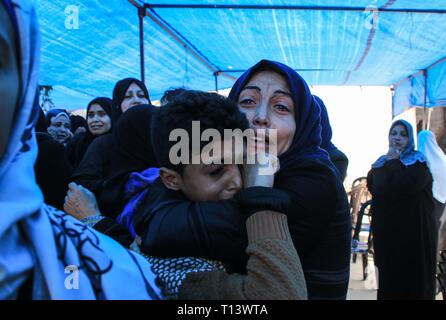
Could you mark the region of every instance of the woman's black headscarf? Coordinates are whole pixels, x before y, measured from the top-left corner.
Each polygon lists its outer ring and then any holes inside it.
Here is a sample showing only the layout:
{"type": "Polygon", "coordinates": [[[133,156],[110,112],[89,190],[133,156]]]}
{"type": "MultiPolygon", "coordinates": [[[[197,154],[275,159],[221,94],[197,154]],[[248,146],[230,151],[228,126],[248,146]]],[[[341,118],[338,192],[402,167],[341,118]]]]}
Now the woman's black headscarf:
{"type": "Polygon", "coordinates": [[[45,114],[42,108],[38,107],[38,111],[39,113],[35,129],[36,132],[42,132],[47,133],[47,124],[45,114]]]}
{"type": "Polygon", "coordinates": [[[333,150],[338,148],[331,142],[332,138],[332,129],[330,124],[327,110],[325,105],[322,99],[315,95],[313,95],[314,98],[319,106],[321,110],[321,148],[325,150],[329,153],[333,150]]]}
{"type": "Polygon", "coordinates": [[[141,81],[135,78],[126,78],[117,82],[113,90],[113,114],[112,118],[115,123],[123,113],[121,109],[121,104],[125,97],[126,92],[132,83],[137,84],[143,91],[145,95],[148,100],[149,104],[151,104],[149,93],[145,84],[141,81]]]}
{"type": "Polygon", "coordinates": [[[132,108],[122,114],[119,121],[115,126],[112,134],[113,144],[112,156],[110,168],[110,175],[105,184],[100,201],[101,210],[108,215],[114,216],[120,213],[126,202],[124,195],[124,186],[127,180],[128,176],[131,172],[140,172],[150,167],[158,167],[151,141],[151,133],[152,119],[153,112],[156,112],[156,108],[151,105],[140,105],[132,108]]]}
{"type": "MultiPolygon", "coordinates": [[[[99,104],[101,107],[112,120],[113,101],[111,99],[104,97],[99,97],[94,99],[88,104],[86,113],[88,118],[88,114],[93,104],[99,104]]],[[[87,126],[87,131],[89,131],[91,133],[88,127],[88,124],[87,126]]],[[[112,124],[113,126],[113,121],[112,124]]]]}
{"type": "Polygon", "coordinates": [[[324,150],[320,148],[321,142],[320,111],[320,107],[315,101],[306,82],[296,71],[281,63],[267,60],[262,60],[247,71],[237,79],[228,97],[236,102],[241,92],[253,75],[261,71],[269,70],[277,72],[284,76],[288,84],[294,104],[295,112],[296,131],[290,148],[283,154],[279,156],[281,168],[281,172],[301,160],[310,159],[314,160],[318,159],[324,162],[329,162],[328,155],[324,150]]]}
{"type": "MultiPolygon", "coordinates": [[[[77,167],[82,160],[88,148],[95,138],[99,137],[94,135],[93,136],[87,124],[87,131],[76,135],[74,137],[67,147],[67,153],[70,161],[73,166],[77,167]]],[[[113,103],[111,99],[104,97],[99,97],[94,99],[88,104],[87,109],[87,118],[90,109],[93,104],[99,104],[111,119],[111,123],[113,127],[112,113],[113,103]]],[[[110,132],[110,131],[101,134],[104,135],[110,132]]]]}

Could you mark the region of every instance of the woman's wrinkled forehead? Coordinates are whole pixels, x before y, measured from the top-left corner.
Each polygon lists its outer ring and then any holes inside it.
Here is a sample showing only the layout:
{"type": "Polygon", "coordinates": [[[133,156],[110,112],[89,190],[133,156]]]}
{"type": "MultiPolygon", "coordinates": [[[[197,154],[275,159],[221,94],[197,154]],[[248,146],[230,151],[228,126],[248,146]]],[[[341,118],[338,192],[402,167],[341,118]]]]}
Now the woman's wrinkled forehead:
{"type": "Polygon", "coordinates": [[[271,98],[281,96],[286,97],[292,101],[293,105],[293,113],[295,117],[299,112],[300,114],[298,99],[296,95],[296,91],[293,91],[290,85],[291,83],[286,74],[273,68],[266,67],[259,70],[254,71],[245,82],[237,96],[233,98],[238,102],[242,95],[251,94],[253,88],[259,94],[265,98],[267,97],[271,98]]]}
{"type": "Polygon", "coordinates": [[[281,90],[290,95],[290,91],[288,82],[284,75],[280,73],[273,70],[263,70],[253,73],[252,75],[246,82],[239,94],[248,89],[262,89],[258,86],[266,87],[264,86],[274,86],[281,90]]]}

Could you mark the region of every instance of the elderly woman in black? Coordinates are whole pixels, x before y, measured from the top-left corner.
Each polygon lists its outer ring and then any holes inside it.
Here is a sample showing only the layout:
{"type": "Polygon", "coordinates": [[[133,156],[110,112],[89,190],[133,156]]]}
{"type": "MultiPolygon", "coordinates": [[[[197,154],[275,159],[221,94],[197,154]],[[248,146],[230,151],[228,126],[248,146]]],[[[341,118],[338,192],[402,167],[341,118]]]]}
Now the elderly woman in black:
{"type": "Polygon", "coordinates": [[[414,150],[414,143],[412,125],[400,119],[392,124],[389,134],[389,150],[387,154],[380,157],[372,166],[367,179],[369,189],[373,196],[372,205],[372,229],[374,236],[375,262],[378,269],[379,284],[378,295],[378,300],[397,299],[435,299],[435,272],[437,237],[437,227],[433,211],[432,178],[422,153],[414,150]]]}

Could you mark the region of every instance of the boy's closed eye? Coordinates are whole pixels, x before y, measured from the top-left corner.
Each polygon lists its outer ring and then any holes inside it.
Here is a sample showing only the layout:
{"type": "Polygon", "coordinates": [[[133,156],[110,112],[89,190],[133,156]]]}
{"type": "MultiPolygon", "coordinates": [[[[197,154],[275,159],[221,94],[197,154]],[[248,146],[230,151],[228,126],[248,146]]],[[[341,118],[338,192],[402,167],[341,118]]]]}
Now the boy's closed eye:
{"type": "Polygon", "coordinates": [[[224,169],[224,165],[210,165],[209,169],[208,167],[207,170],[208,174],[211,176],[215,177],[222,173],[224,169]]]}

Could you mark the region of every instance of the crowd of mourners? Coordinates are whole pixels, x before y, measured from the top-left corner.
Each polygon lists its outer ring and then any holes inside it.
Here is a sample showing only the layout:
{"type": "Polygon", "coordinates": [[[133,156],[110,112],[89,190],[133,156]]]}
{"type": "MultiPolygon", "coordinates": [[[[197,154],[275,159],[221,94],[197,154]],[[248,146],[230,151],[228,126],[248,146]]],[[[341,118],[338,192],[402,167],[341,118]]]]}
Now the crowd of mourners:
{"type": "MultiPolygon", "coordinates": [[[[26,1],[0,0],[0,51],[0,57],[7,57],[0,65],[0,95],[2,99],[0,129],[0,299],[305,299],[346,300],[349,283],[352,227],[349,203],[343,184],[347,173],[348,157],[331,142],[332,132],[325,103],[312,93],[304,79],[291,67],[275,61],[261,60],[238,77],[228,96],[183,88],[172,88],[166,91],[157,107],[150,101],[150,88],[136,78],[119,79],[109,97],[96,97],[86,107],[86,118],[70,114],[64,109],[54,109],[44,112],[38,103],[39,31],[33,7],[26,1]],[[258,142],[273,143],[277,154],[274,171],[263,175],[261,163],[240,163],[224,158],[235,156],[223,141],[216,139],[198,143],[198,149],[190,145],[185,162],[172,161],[172,152],[177,142],[172,140],[172,131],[180,129],[192,138],[198,120],[200,135],[211,129],[224,136],[225,130],[274,130],[278,141],[270,141],[268,135],[255,138],[258,142]],[[67,266],[74,267],[79,286],[67,285],[67,266]],[[210,145],[221,152],[210,153],[207,162],[201,156],[210,145]]],[[[390,127],[388,152],[374,162],[366,180],[372,196],[372,227],[375,264],[378,270],[378,299],[434,299],[445,280],[437,268],[444,270],[444,210],[446,199],[446,158],[431,131],[420,131],[418,139],[419,151],[415,151],[414,132],[409,122],[398,120],[390,127]]]]}

